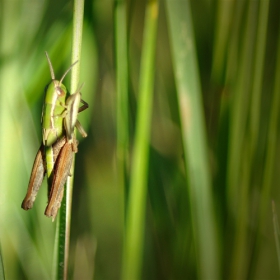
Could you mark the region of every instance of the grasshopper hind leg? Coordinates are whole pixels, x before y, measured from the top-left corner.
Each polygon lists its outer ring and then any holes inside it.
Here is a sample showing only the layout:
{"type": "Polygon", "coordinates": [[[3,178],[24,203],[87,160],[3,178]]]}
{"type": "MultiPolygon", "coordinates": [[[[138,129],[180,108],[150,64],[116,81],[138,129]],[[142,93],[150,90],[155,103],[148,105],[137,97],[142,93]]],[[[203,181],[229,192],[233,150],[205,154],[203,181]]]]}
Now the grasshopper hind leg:
{"type": "Polygon", "coordinates": [[[32,208],[38,192],[41,185],[46,172],[44,145],[42,143],[36,155],[33,166],[32,170],[28,187],[27,193],[23,201],[21,206],[23,210],[28,210],[32,208]]]}

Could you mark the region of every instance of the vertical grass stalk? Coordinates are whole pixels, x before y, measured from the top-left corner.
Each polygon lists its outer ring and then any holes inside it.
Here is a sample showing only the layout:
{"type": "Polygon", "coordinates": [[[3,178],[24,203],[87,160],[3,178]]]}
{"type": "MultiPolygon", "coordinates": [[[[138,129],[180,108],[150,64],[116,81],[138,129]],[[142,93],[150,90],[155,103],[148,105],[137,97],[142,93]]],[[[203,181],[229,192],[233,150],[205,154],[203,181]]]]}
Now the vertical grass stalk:
{"type": "Polygon", "coordinates": [[[251,175],[251,171],[250,167],[252,160],[252,151],[246,133],[246,123],[249,117],[250,102],[250,93],[252,89],[252,76],[254,52],[255,51],[256,15],[257,8],[256,3],[250,1],[247,10],[246,25],[242,40],[241,60],[236,85],[232,102],[231,113],[231,120],[229,144],[228,176],[227,180],[228,188],[228,200],[234,214],[237,215],[236,222],[236,228],[235,237],[233,248],[233,258],[231,272],[231,279],[238,279],[246,277],[248,270],[248,244],[247,227],[249,211],[249,190],[251,175]]]}
{"type": "Polygon", "coordinates": [[[276,248],[278,263],[278,267],[280,272],[280,244],[279,240],[280,234],[280,230],[278,218],[276,210],[275,203],[276,202],[272,201],[272,207],[273,223],[274,233],[276,248]]]}
{"type": "MultiPolygon", "coordinates": [[[[66,186],[66,194],[65,198],[62,203],[57,224],[56,238],[57,240],[57,246],[55,249],[57,253],[56,267],[55,271],[56,271],[55,279],[67,279],[69,250],[70,236],[71,215],[72,197],[74,176],[74,172],[75,156],[73,162],[70,173],[73,175],[67,179],[66,186]]],[[[79,63],[72,69],[71,74],[71,83],[70,92],[73,93],[77,90],[79,81],[81,49],[82,41],[83,22],[84,10],[84,0],[75,0],[73,10],[73,25],[72,48],[72,57],[71,59],[72,63],[79,60],[79,63]]]]}
{"type": "Polygon", "coordinates": [[[270,0],[266,1],[260,1],[259,11],[258,26],[256,44],[255,63],[254,67],[253,82],[252,95],[250,111],[251,115],[250,116],[250,144],[252,153],[254,153],[257,143],[259,132],[260,115],[261,101],[261,96],[263,80],[265,53],[266,42],[267,28],[269,10],[269,6],[270,0]]]}
{"type": "Polygon", "coordinates": [[[133,279],[136,280],[141,278],[141,271],[143,254],[145,223],[145,214],[147,187],[150,129],[152,113],[152,105],[154,81],[154,65],[156,42],[158,14],[158,2],[155,0],[147,2],[144,28],[143,47],[141,62],[139,85],[139,98],[136,125],[136,131],[131,171],[131,176],[128,203],[127,209],[125,235],[123,255],[122,279],[129,280],[133,279]]]}
{"type": "Polygon", "coordinates": [[[5,280],[5,276],[4,267],[2,253],[1,246],[1,242],[0,245],[0,278],[1,280],[5,280]]]}
{"type": "MultiPolygon", "coordinates": [[[[117,156],[118,178],[118,184],[122,191],[123,195],[122,205],[122,209],[124,209],[124,204],[126,200],[125,195],[126,170],[128,155],[128,129],[129,125],[128,122],[128,74],[127,31],[127,25],[126,2],[123,0],[116,0],[115,3],[115,33],[116,65],[116,72],[117,94],[117,156]]],[[[121,211],[124,213],[124,210],[121,211]]]]}
{"type": "Polygon", "coordinates": [[[200,84],[193,31],[192,21],[189,1],[170,1],[166,0],[167,14],[173,61],[178,98],[181,123],[181,127],[185,157],[185,163],[186,169],[189,188],[190,202],[191,208],[194,243],[196,252],[198,277],[202,279],[219,279],[219,255],[216,220],[214,214],[213,203],[213,199],[211,191],[211,180],[210,176],[205,125],[203,117],[203,109],[200,84]]]}
{"type": "Polygon", "coordinates": [[[259,224],[258,233],[260,236],[264,228],[267,216],[267,212],[270,198],[270,194],[273,183],[273,176],[277,151],[277,147],[279,122],[280,102],[280,69],[280,33],[278,33],[277,54],[275,75],[274,80],[274,84],[269,121],[268,128],[268,132],[266,150],[266,156],[264,166],[264,173],[263,182],[260,195],[261,199],[259,211],[259,224]]]}
{"type": "Polygon", "coordinates": [[[233,34],[229,31],[230,29],[233,15],[232,10],[234,7],[234,1],[226,1],[220,0],[217,5],[218,5],[217,12],[217,19],[215,36],[213,52],[213,61],[211,74],[213,82],[221,82],[223,74],[224,67],[226,54],[229,38],[233,34]]]}

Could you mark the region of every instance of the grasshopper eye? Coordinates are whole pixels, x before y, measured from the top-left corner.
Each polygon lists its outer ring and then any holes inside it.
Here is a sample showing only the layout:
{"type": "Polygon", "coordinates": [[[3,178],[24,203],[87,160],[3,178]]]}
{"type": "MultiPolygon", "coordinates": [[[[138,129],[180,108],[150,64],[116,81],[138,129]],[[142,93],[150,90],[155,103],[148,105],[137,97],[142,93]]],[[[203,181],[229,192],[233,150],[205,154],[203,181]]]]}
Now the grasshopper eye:
{"type": "Polygon", "coordinates": [[[64,96],[65,95],[65,91],[60,87],[58,86],[55,88],[58,95],[60,96],[64,96]]]}

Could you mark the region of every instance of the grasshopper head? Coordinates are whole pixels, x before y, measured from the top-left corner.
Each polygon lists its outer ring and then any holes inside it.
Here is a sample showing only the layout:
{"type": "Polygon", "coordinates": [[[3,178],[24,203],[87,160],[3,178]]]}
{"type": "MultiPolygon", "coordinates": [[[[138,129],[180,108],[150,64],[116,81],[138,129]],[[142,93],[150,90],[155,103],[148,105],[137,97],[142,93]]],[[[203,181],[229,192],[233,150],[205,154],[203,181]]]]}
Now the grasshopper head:
{"type": "Polygon", "coordinates": [[[46,89],[45,96],[45,103],[48,104],[54,105],[59,102],[61,102],[65,103],[65,99],[66,97],[67,91],[66,87],[62,84],[60,84],[60,81],[54,80],[53,79],[46,89]]]}

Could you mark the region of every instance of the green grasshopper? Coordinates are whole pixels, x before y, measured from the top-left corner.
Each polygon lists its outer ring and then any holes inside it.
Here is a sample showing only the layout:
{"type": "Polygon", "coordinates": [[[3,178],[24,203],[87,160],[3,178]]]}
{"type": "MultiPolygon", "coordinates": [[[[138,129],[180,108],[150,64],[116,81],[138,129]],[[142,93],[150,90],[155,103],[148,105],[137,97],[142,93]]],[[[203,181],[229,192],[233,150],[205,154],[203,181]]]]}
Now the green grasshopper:
{"type": "Polygon", "coordinates": [[[55,79],[54,71],[49,57],[46,51],[46,55],[51,73],[52,82],[46,88],[45,100],[42,113],[42,125],[43,143],[46,148],[46,152],[47,174],[49,182],[49,185],[51,185],[53,169],[54,165],[52,149],[50,147],[60,137],[66,132],[68,140],[71,140],[71,136],[75,125],[83,137],[87,136],[81,125],[77,119],[78,112],[80,112],[88,108],[88,104],[81,99],[80,90],[82,86],[78,89],[76,93],[72,95],[67,94],[67,88],[61,83],[67,74],[78,61],[77,61],[70,66],[59,81],[55,79]],[[79,103],[82,102],[83,106],[79,109],[79,103]],[[71,119],[71,122],[66,120],[71,119]]]}
{"type": "Polygon", "coordinates": [[[49,189],[49,201],[45,213],[47,216],[55,218],[60,205],[61,200],[63,196],[63,186],[69,174],[73,158],[73,153],[77,152],[77,147],[78,143],[73,134],[75,125],[83,137],[88,136],[77,119],[78,113],[88,108],[88,104],[81,99],[80,90],[82,86],[72,95],[68,96],[66,88],[62,83],[65,76],[77,62],[73,63],[67,70],[60,81],[56,81],[52,65],[47,53],[46,54],[51,72],[52,82],[46,88],[45,101],[42,113],[42,126],[43,142],[39,149],[35,158],[26,196],[22,203],[22,208],[26,210],[32,208],[38,191],[42,183],[45,174],[47,173],[49,189]],[[83,106],[79,108],[79,102],[83,102],[83,106]],[[67,136],[65,140],[64,133],[67,136]]]}
{"type": "MultiPolygon", "coordinates": [[[[55,162],[53,179],[49,196],[49,202],[45,211],[45,215],[52,218],[54,220],[60,207],[63,196],[65,183],[69,174],[73,159],[73,154],[77,152],[78,141],[76,140],[74,132],[74,127],[76,127],[83,137],[86,137],[87,135],[77,118],[78,113],[88,108],[88,104],[85,101],[81,100],[81,96],[80,91],[81,87],[77,91],[77,92],[69,96],[66,101],[65,108],[64,124],[66,132],[66,139],[65,143],[62,147],[58,158],[55,162]],[[79,108],[79,103],[82,102],[83,106],[79,108]]],[[[54,154],[56,154],[56,150],[54,149],[54,154]]]]}

